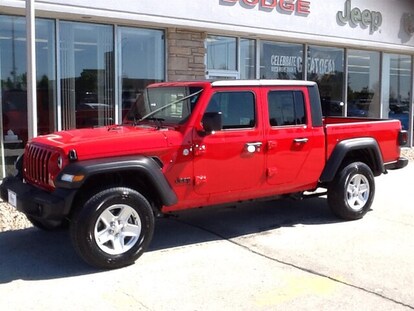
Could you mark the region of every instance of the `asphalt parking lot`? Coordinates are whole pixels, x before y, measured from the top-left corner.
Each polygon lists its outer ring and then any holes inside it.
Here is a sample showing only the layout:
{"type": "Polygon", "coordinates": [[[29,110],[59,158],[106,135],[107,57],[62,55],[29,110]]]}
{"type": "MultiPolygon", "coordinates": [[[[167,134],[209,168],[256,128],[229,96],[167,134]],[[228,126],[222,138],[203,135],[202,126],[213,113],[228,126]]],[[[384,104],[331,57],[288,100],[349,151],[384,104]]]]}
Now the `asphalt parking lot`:
{"type": "Polygon", "coordinates": [[[412,161],[407,168],[376,178],[376,196],[372,210],[361,221],[343,222],[332,216],[323,198],[295,201],[287,200],[236,206],[231,208],[216,208],[183,212],[177,216],[157,220],[155,237],[149,251],[132,266],[114,271],[97,271],[85,265],[73,252],[67,232],[47,233],[33,228],[0,233],[0,310],[336,310],[414,310],[414,210],[412,201],[414,166],[412,161]]]}

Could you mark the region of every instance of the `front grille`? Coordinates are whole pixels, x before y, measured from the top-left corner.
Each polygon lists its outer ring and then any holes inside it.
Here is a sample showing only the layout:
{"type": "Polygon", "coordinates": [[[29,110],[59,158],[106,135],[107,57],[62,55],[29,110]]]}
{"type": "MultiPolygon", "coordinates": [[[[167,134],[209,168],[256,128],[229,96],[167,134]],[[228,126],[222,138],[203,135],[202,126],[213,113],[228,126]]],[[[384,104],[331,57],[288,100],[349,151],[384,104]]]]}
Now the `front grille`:
{"type": "Polygon", "coordinates": [[[48,180],[49,176],[48,165],[50,159],[53,153],[51,150],[45,149],[39,146],[33,145],[32,144],[27,146],[24,158],[25,176],[26,180],[39,186],[44,187],[48,187],[48,180]]]}

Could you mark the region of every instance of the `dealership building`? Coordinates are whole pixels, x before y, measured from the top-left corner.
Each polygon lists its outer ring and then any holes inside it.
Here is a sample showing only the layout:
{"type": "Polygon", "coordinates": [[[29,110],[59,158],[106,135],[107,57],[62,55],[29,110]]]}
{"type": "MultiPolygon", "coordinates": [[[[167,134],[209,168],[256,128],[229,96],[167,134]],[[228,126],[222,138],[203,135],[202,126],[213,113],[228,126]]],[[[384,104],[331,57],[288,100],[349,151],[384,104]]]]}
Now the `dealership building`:
{"type": "Polygon", "coordinates": [[[319,85],[324,115],[368,117],[373,118],[398,118],[410,135],[409,147],[413,145],[414,3],[410,0],[209,0],[116,0],[59,0],[49,1],[1,0],[0,7],[0,145],[0,179],[9,172],[11,164],[22,151],[26,141],[34,136],[61,130],[120,123],[131,105],[149,83],[164,81],[206,79],[295,79],[316,81],[319,85]]]}

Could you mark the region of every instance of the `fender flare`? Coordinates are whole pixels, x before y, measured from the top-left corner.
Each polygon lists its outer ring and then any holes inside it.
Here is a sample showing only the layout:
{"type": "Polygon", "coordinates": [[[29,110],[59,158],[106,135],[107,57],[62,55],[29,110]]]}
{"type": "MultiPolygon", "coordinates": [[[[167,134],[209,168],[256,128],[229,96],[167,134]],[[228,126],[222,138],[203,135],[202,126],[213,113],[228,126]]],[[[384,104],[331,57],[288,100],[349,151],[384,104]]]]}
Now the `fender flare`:
{"type": "Polygon", "coordinates": [[[349,153],[353,151],[363,150],[367,151],[370,161],[373,165],[371,168],[375,177],[385,172],[384,165],[382,157],[379,146],[377,142],[374,138],[368,137],[366,138],[359,138],[343,140],[336,145],[329,158],[321,175],[319,180],[321,183],[330,182],[334,179],[335,176],[347,155],[349,153]]]}
{"type": "Polygon", "coordinates": [[[87,181],[89,177],[99,174],[106,173],[118,173],[124,171],[135,171],[143,174],[147,177],[150,184],[156,191],[163,204],[164,205],[168,206],[176,204],[178,200],[176,195],[162,172],[159,164],[153,158],[142,156],[131,156],[127,157],[119,157],[107,158],[73,162],[63,168],[56,179],[56,188],[79,189],[87,181]],[[80,182],[74,182],[66,181],[63,175],[83,175],[84,177],[80,182]]]}

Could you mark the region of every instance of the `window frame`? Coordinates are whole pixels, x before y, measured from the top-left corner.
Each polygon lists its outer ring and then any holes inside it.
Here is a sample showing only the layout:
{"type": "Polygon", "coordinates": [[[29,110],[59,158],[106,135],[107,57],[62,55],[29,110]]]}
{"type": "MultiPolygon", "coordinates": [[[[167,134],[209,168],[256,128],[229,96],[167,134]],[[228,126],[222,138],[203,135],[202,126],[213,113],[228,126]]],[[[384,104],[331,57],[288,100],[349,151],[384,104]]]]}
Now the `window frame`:
{"type": "Polygon", "coordinates": [[[302,127],[307,125],[309,120],[308,121],[308,117],[306,107],[305,95],[303,91],[304,90],[269,90],[267,94],[267,102],[268,116],[267,120],[268,124],[271,128],[288,127],[302,127]],[[303,115],[304,121],[300,123],[290,124],[284,124],[284,122],[280,125],[272,125],[271,119],[271,103],[269,99],[271,93],[283,93],[291,93],[293,98],[293,110],[294,115],[293,118],[296,122],[297,118],[297,107],[300,103],[301,104],[303,109],[303,115]],[[298,94],[301,94],[302,98],[302,102],[301,103],[297,101],[298,94]]]}
{"type": "MultiPolygon", "coordinates": [[[[257,99],[256,93],[252,90],[219,90],[221,91],[214,92],[207,106],[206,111],[208,110],[212,99],[218,94],[222,94],[225,93],[229,94],[233,93],[246,94],[250,94],[252,95],[253,105],[253,121],[254,121],[253,125],[245,126],[240,125],[239,127],[230,127],[224,128],[224,117],[223,119],[224,114],[223,111],[219,111],[223,113],[222,114],[223,127],[221,131],[225,132],[226,131],[234,131],[247,130],[251,130],[257,128],[258,124],[257,99]]],[[[222,110],[221,107],[220,105],[220,110],[222,110]]]]}
{"type": "Polygon", "coordinates": [[[257,56],[258,40],[250,38],[244,37],[227,36],[225,35],[215,34],[209,33],[205,41],[206,54],[205,58],[206,74],[206,79],[257,79],[257,56]],[[236,65],[235,69],[219,69],[209,68],[209,64],[208,57],[209,57],[208,50],[208,39],[215,37],[222,37],[234,39],[236,40],[236,44],[235,53],[234,57],[236,61],[236,65]],[[253,76],[247,77],[243,77],[241,68],[242,64],[241,58],[242,54],[241,48],[242,40],[246,40],[254,42],[254,55],[252,55],[254,68],[253,72],[253,76]]]}

